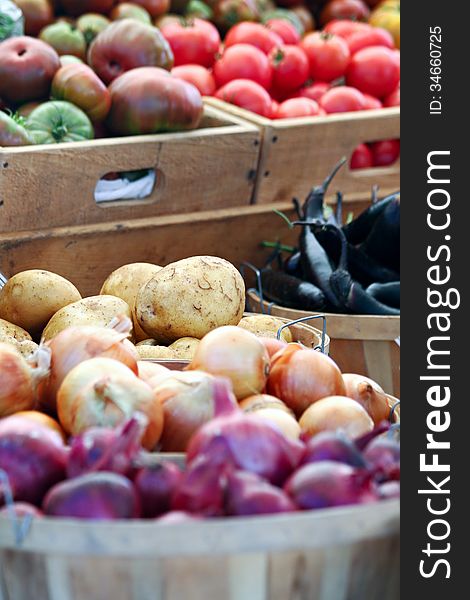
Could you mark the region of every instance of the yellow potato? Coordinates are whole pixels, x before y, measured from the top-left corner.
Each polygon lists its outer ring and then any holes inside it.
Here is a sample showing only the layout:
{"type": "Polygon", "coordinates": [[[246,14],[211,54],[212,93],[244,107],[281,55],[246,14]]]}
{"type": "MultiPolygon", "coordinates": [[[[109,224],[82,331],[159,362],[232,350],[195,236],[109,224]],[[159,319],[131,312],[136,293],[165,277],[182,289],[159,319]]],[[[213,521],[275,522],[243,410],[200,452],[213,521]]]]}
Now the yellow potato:
{"type": "Polygon", "coordinates": [[[172,263],[166,266],[139,291],[136,301],[136,314],[139,324],[148,336],[164,343],[169,343],[183,337],[192,337],[200,339],[211,330],[224,325],[237,325],[243,315],[245,300],[245,285],[240,273],[233,265],[224,259],[208,256],[195,256],[172,263]]]}
{"type": "Polygon", "coordinates": [[[172,343],[169,347],[173,352],[177,358],[188,360],[192,360],[195,354],[198,345],[200,340],[190,337],[185,337],[179,339],[172,343]]]}
{"type": "Polygon", "coordinates": [[[160,271],[162,267],[149,263],[132,263],[121,266],[111,273],[105,281],[100,291],[100,295],[113,295],[118,297],[125,301],[131,308],[134,326],[134,338],[138,341],[144,340],[148,337],[139,325],[134,313],[135,302],[137,294],[142,286],[146,284],[150,279],[160,271]]]}
{"type": "MultiPolygon", "coordinates": [[[[282,327],[285,323],[280,319],[267,315],[251,315],[253,316],[243,317],[238,326],[251,332],[259,337],[277,338],[277,333],[280,327],[282,327]]],[[[281,333],[281,339],[288,343],[292,342],[293,338],[289,328],[284,328],[281,333]]]]}
{"type": "Polygon", "coordinates": [[[43,332],[42,339],[46,341],[52,338],[64,329],[70,326],[76,326],[87,325],[107,327],[116,316],[123,315],[131,318],[131,311],[129,305],[123,300],[111,295],[101,295],[88,297],[67,306],[55,313],[48,323],[43,332]]]}
{"type": "Polygon", "coordinates": [[[34,336],[39,334],[54,314],[64,307],[81,299],[80,293],[70,281],[54,273],[42,270],[28,270],[19,273],[10,278],[0,292],[0,317],[24,329],[34,336]]]}
{"type": "Polygon", "coordinates": [[[153,339],[146,339],[137,343],[136,346],[157,346],[159,345],[157,341],[153,339]]]}
{"type": "Polygon", "coordinates": [[[146,359],[152,359],[156,360],[161,359],[174,359],[178,358],[171,349],[165,346],[151,345],[137,345],[136,348],[139,356],[139,360],[146,359]]]}
{"type": "Polygon", "coordinates": [[[22,340],[20,341],[12,337],[3,335],[0,334],[0,343],[6,343],[11,345],[15,347],[24,357],[28,357],[36,351],[39,345],[29,339],[22,340]]]}
{"type": "Polygon", "coordinates": [[[18,341],[28,340],[32,339],[29,333],[20,327],[3,319],[0,319],[0,337],[9,337],[14,339],[18,341]]]}

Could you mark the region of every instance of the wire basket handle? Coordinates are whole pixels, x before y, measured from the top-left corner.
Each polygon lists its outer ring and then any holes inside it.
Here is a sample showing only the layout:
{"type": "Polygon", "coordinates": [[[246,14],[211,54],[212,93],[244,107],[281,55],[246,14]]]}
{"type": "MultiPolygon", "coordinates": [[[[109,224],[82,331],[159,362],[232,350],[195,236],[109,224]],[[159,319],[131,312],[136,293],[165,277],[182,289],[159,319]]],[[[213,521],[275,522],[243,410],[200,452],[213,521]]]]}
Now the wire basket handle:
{"type": "Polygon", "coordinates": [[[11,524],[15,540],[16,546],[21,546],[29,532],[33,518],[32,514],[27,514],[22,518],[18,515],[15,509],[13,495],[9,479],[7,473],[2,469],[0,469],[0,488],[2,489],[3,495],[7,510],[7,516],[11,524]]]}
{"type": "Polygon", "coordinates": [[[289,321],[280,327],[277,332],[277,339],[280,340],[282,332],[284,329],[296,324],[316,319],[322,319],[322,327],[321,344],[314,347],[315,350],[320,350],[321,353],[325,353],[326,326],[326,319],[325,315],[319,314],[317,315],[311,315],[293,320],[289,321]]]}

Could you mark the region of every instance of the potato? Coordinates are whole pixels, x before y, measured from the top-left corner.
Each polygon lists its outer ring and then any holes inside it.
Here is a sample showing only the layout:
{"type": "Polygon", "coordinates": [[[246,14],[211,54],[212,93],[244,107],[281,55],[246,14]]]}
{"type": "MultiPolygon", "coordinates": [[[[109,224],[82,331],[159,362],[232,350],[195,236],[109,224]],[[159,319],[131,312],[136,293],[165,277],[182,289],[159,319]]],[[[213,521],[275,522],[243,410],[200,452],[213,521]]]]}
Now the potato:
{"type": "Polygon", "coordinates": [[[3,319],[0,319],[0,337],[9,337],[14,339],[18,341],[28,340],[32,339],[28,332],[18,326],[3,319]]]}
{"type": "Polygon", "coordinates": [[[137,343],[136,346],[157,346],[159,345],[157,341],[153,339],[146,339],[137,343]]]}
{"type": "Polygon", "coordinates": [[[81,300],[81,295],[74,285],[66,279],[54,273],[42,270],[28,270],[19,273],[10,278],[0,292],[0,317],[24,329],[34,336],[39,335],[52,316],[63,307],[81,300]]]}
{"type": "Polygon", "coordinates": [[[200,339],[211,330],[224,325],[237,325],[243,315],[245,300],[245,285],[240,273],[233,265],[224,259],[208,256],[195,256],[169,264],[158,273],[139,291],[136,301],[136,314],[139,324],[149,336],[167,344],[183,337],[192,337],[200,339]]]}
{"type": "Polygon", "coordinates": [[[125,301],[131,308],[134,326],[134,338],[138,341],[144,340],[148,337],[139,325],[134,313],[135,302],[137,294],[141,287],[145,284],[157,273],[163,268],[150,263],[131,263],[122,266],[111,273],[105,281],[100,291],[100,295],[113,295],[118,297],[125,301]]]}
{"type": "Polygon", "coordinates": [[[164,346],[152,345],[140,345],[136,347],[139,356],[139,360],[146,359],[152,359],[156,360],[161,359],[175,359],[177,358],[173,352],[170,348],[164,346]]]}
{"type": "MultiPolygon", "coordinates": [[[[277,338],[277,333],[280,327],[286,324],[280,319],[267,315],[251,315],[253,316],[243,317],[238,325],[238,326],[255,334],[256,336],[261,337],[277,338]]],[[[293,340],[292,334],[288,327],[281,331],[281,339],[288,343],[292,342],[293,340]]]]}
{"type": "Polygon", "coordinates": [[[13,337],[5,335],[0,334],[0,343],[5,343],[9,344],[13,346],[25,357],[27,357],[34,353],[38,349],[38,345],[30,339],[17,340],[13,337]]]}
{"type": "Polygon", "coordinates": [[[185,360],[192,360],[195,354],[198,345],[200,340],[190,337],[179,338],[168,347],[172,350],[176,357],[185,360]]]}
{"type": "Polygon", "coordinates": [[[67,306],[56,312],[47,324],[43,332],[42,339],[46,341],[52,338],[64,329],[70,326],[90,325],[107,327],[117,315],[124,315],[131,318],[131,311],[129,305],[123,300],[111,295],[100,295],[88,297],[67,306]]]}

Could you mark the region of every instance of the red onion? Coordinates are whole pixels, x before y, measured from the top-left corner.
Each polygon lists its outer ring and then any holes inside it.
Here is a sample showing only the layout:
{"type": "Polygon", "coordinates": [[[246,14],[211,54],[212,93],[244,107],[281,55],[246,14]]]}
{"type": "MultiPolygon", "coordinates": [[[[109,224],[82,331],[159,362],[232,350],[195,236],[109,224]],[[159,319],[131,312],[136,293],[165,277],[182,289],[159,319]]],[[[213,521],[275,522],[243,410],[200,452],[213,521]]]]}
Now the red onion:
{"type": "Polygon", "coordinates": [[[90,428],[72,440],[67,466],[67,477],[72,478],[89,472],[104,471],[110,471],[124,475],[129,476],[132,470],[133,462],[141,451],[141,440],[147,424],[147,419],[142,413],[136,413],[133,417],[116,429],[97,427],[90,428]]]}
{"type": "Polygon", "coordinates": [[[21,518],[26,516],[39,517],[43,514],[37,507],[29,503],[23,502],[14,502],[9,506],[5,506],[0,509],[0,514],[9,517],[11,514],[12,509],[16,516],[21,518]]]}
{"type": "Polygon", "coordinates": [[[381,499],[385,499],[400,498],[400,481],[388,481],[378,486],[378,494],[381,499]]]}
{"type": "MultiPolygon", "coordinates": [[[[41,502],[44,495],[50,487],[64,478],[67,456],[67,451],[58,433],[44,426],[35,423],[30,420],[12,416],[0,421],[0,469],[3,469],[8,477],[13,497],[17,501],[22,501],[37,504],[41,502]]],[[[4,501],[4,493],[3,486],[0,482],[0,506],[4,501]]]]}
{"type": "Polygon", "coordinates": [[[101,520],[136,518],[140,516],[140,508],[138,496],[131,482],[124,476],[108,472],[99,472],[85,475],[59,483],[50,489],[43,502],[43,510],[45,514],[50,516],[67,517],[101,520]]]}
{"type": "Polygon", "coordinates": [[[176,464],[169,462],[162,462],[140,469],[134,480],[134,484],[141,500],[142,510],[142,516],[146,518],[153,518],[170,511],[172,496],[182,480],[183,474],[176,464]]]}
{"type": "MultiPolygon", "coordinates": [[[[215,440],[219,440],[219,444],[225,448],[225,460],[229,459],[237,468],[257,474],[276,485],[282,484],[298,465],[302,458],[305,448],[302,442],[286,438],[274,425],[255,416],[247,415],[239,411],[233,411],[232,413],[216,418],[202,426],[190,440],[187,451],[187,460],[190,465],[198,456],[205,455],[206,460],[213,462],[220,459],[220,453],[209,451],[215,440]]],[[[224,380],[217,380],[218,394],[229,394],[230,390],[224,380]]]]}
{"type": "Polygon", "coordinates": [[[302,467],[292,475],[286,483],[284,489],[299,507],[303,509],[313,509],[370,502],[377,499],[372,486],[372,476],[367,470],[357,470],[348,465],[333,461],[322,461],[309,464],[302,467]]]}
{"type": "Polygon", "coordinates": [[[305,464],[327,460],[340,462],[358,468],[366,468],[366,462],[358,448],[352,440],[340,432],[325,431],[318,434],[308,441],[306,447],[306,453],[302,462],[305,464]]]}
{"type": "Polygon", "coordinates": [[[364,457],[369,464],[369,467],[373,472],[377,480],[382,481],[391,480],[399,480],[400,476],[400,445],[392,439],[384,437],[377,437],[367,446],[364,452],[364,457]]]}
{"type": "Polygon", "coordinates": [[[155,520],[162,524],[176,524],[184,522],[191,521],[200,520],[200,517],[183,511],[171,511],[155,520]]]}
{"type": "Polygon", "coordinates": [[[277,488],[254,474],[241,471],[236,471],[227,474],[226,514],[240,516],[266,514],[289,512],[297,510],[295,505],[282,489],[277,488]]]}

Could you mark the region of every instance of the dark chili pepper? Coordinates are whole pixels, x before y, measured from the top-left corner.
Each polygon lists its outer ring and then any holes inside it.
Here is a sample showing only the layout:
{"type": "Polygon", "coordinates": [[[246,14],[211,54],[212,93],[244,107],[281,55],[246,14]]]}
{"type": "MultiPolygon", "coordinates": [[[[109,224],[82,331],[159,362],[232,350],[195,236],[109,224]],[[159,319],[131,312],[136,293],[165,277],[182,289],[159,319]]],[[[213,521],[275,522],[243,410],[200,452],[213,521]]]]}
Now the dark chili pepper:
{"type": "Polygon", "coordinates": [[[301,260],[301,255],[299,251],[298,251],[286,259],[284,263],[284,269],[287,274],[293,275],[297,277],[302,278],[301,260]]]}
{"type": "Polygon", "coordinates": [[[386,283],[374,283],[367,288],[366,292],[378,301],[395,308],[400,308],[400,284],[399,280],[394,282],[386,283]]]}
{"type": "Polygon", "coordinates": [[[350,274],[346,271],[337,269],[332,275],[330,279],[330,285],[340,300],[347,308],[349,312],[360,314],[377,315],[399,315],[400,311],[378,301],[367,293],[361,285],[353,280],[350,274]]]}
{"type": "Polygon", "coordinates": [[[324,294],[319,288],[312,284],[301,280],[291,275],[265,267],[261,272],[261,280],[263,291],[263,296],[273,302],[285,307],[299,309],[317,311],[324,311],[326,304],[324,294]]]}
{"type": "Polygon", "coordinates": [[[389,204],[399,196],[399,192],[397,192],[371,205],[356,218],[352,221],[344,226],[342,227],[348,241],[354,245],[364,242],[377,221],[389,204]]]}
{"type": "Polygon", "coordinates": [[[339,170],[345,163],[347,159],[343,157],[335,166],[332,172],[325,179],[322,184],[313,188],[307,197],[304,204],[303,217],[306,220],[313,221],[324,222],[324,217],[323,213],[324,205],[324,197],[330,183],[339,170]]]}
{"type": "Polygon", "coordinates": [[[400,201],[398,197],[394,197],[387,205],[375,223],[367,238],[361,247],[369,256],[375,259],[383,265],[397,272],[400,270],[400,201]]]}
{"type": "Polygon", "coordinates": [[[385,284],[399,280],[399,274],[395,271],[383,266],[373,258],[368,255],[359,247],[349,245],[348,250],[348,269],[352,277],[362,285],[366,287],[374,283],[385,284]]]}

